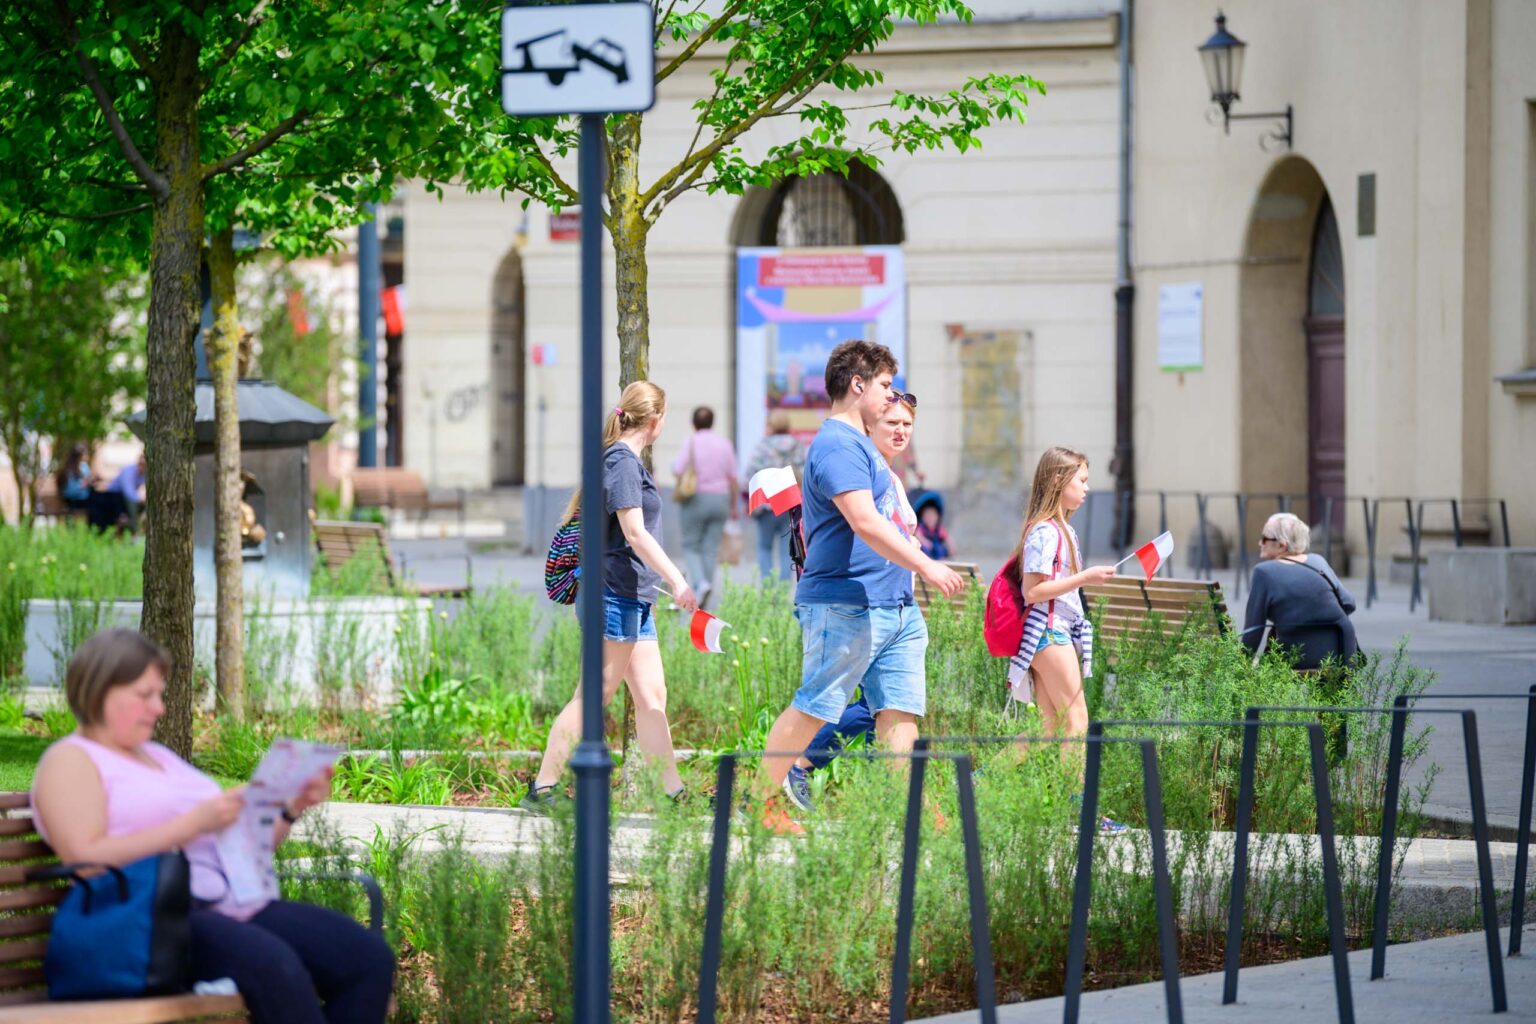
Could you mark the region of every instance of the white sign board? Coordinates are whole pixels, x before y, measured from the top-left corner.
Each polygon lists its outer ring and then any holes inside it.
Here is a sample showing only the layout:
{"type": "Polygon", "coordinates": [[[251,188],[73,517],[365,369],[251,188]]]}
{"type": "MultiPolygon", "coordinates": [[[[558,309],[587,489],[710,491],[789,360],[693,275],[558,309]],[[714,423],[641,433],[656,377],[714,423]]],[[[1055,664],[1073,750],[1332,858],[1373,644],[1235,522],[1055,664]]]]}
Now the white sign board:
{"type": "Polygon", "coordinates": [[[537,115],[640,112],[652,108],[655,98],[654,41],[655,10],[648,1],[505,8],[502,15],[502,106],[511,115],[537,115]]]}
{"type": "Polygon", "coordinates": [[[1158,308],[1158,358],[1159,368],[1166,371],[1198,370],[1203,368],[1202,327],[1203,319],[1203,286],[1199,283],[1160,285],[1158,308]]]}

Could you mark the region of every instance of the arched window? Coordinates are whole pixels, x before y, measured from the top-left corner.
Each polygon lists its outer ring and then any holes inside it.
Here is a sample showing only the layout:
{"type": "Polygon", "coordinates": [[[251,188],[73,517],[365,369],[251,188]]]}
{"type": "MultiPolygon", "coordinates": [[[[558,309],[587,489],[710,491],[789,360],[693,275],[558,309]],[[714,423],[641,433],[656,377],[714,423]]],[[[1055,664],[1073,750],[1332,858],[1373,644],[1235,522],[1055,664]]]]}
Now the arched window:
{"type": "Polygon", "coordinates": [[[793,248],[804,247],[840,247],[903,243],[904,227],[899,203],[889,185],[879,174],[855,162],[846,176],[830,172],[807,177],[792,177],[772,188],[757,223],[756,235],[740,244],[793,248]]]}
{"type": "Polygon", "coordinates": [[[1312,239],[1308,312],[1310,316],[1343,316],[1345,311],[1343,264],[1338,225],[1331,203],[1325,194],[1318,215],[1312,239]]]}

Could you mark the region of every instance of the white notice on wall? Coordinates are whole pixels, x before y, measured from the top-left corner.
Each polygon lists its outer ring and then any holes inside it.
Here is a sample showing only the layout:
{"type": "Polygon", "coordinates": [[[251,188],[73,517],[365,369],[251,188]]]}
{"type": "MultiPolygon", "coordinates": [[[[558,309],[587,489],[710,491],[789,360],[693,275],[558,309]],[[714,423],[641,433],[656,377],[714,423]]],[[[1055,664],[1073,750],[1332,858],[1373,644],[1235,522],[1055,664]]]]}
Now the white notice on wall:
{"type": "Polygon", "coordinates": [[[1160,285],[1158,311],[1158,367],[1165,371],[1182,371],[1203,369],[1202,329],[1203,315],[1203,285],[1198,283],[1160,285]]]}

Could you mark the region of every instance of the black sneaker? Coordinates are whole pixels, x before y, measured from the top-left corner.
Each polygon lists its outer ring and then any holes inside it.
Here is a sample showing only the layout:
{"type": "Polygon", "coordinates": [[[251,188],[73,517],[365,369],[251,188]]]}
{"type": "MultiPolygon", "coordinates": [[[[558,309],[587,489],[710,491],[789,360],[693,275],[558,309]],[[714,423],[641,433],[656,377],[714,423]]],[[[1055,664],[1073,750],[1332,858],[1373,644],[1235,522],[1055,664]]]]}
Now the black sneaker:
{"type": "Polygon", "coordinates": [[[556,805],[565,799],[557,785],[539,787],[534,783],[530,783],[528,791],[518,804],[520,809],[530,813],[545,816],[551,815],[556,805]]]}

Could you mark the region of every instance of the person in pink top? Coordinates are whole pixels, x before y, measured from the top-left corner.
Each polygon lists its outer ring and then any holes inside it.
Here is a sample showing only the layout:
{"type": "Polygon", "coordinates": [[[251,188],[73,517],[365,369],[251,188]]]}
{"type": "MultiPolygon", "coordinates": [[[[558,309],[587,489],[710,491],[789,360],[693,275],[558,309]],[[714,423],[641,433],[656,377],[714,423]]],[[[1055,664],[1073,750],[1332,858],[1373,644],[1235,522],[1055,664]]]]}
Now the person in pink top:
{"type": "Polygon", "coordinates": [[[738,465],[735,450],[730,441],[713,430],[714,411],[706,405],[694,409],[692,420],[695,429],[673,464],[674,475],[680,478],[691,465],[696,474],[697,492],[680,506],[681,541],[688,578],[692,581],[701,606],[706,605],[714,587],[719,548],[725,523],[738,517],[738,465]]]}
{"type": "MultiPolygon", "coordinates": [[[[162,648],[135,631],[116,629],[99,632],[82,644],[68,665],[64,691],[79,728],[49,747],[39,763],[30,796],[38,829],[63,862],[123,866],[159,853],[182,849],[191,865],[193,977],[198,980],[232,979],[246,1002],[252,1024],[374,1024],[385,1020],[393,982],[394,956],[384,940],[345,915],[321,907],[285,901],[238,902],[231,896],[214,835],[237,820],[243,804],[243,786],[223,792],[218,783],[150,737],[164,710],[163,696],[171,659],[162,648]]],[[[299,815],[328,797],[332,772],[317,775],[285,810],[275,835],[280,844],[299,815]]]]}

